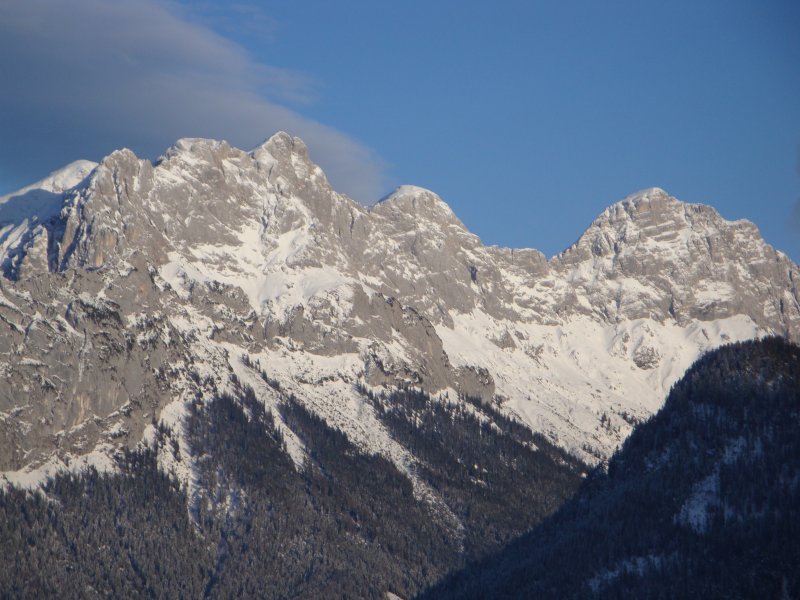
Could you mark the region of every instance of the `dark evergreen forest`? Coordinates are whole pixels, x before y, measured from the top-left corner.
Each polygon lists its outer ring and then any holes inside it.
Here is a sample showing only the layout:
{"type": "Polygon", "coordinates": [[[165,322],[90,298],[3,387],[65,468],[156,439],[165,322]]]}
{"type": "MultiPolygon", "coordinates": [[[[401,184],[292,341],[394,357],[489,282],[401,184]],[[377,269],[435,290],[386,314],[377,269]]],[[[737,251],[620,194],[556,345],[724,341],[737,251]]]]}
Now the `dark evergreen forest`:
{"type": "MultiPolygon", "coordinates": [[[[387,590],[408,598],[441,578],[449,571],[488,555],[550,514],[578,489],[586,467],[488,406],[444,402],[410,390],[377,397],[361,391],[394,436],[420,459],[417,474],[443,501],[416,497],[410,480],[384,457],[364,454],[342,432],[331,427],[288,394],[280,405],[281,419],[302,439],[307,451],[305,466],[298,470],[289,457],[274,418],[245,386],[240,394],[191,403],[184,429],[194,461],[197,490],[190,494],[158,470],[155,448],[124,454],[116,474],[58,475],[38,493],[10,489],[0,495],[0,588],[4,597],[37,598],[145,597],[150,598],[383,598],[387,590]]],[[[162,427],[157,433],[156,448],[172,443],[172,432],[162,427]]]]}
{"type": "Polygon", "coordinates": [[[389,591],[408,598],[427,588],[422,598],[676,598],[791,598],[800,596],[800,349],[780,338],[723,347],[701,358],[674,387],[663,409],[639,427],[607,465],[588,474],[582,464],[517,423],[478,401],[450,402],[410,390],[381,395],[360,392],[392,435],[418,458],[414,473],[439,500],[415,492],[408,477],[383,457],[366,454],[287,393],[279,405],[281,421],[299,436],[308,452],[300,470],[289,457],[276,419],[245,386],[235,395],[191,402],[183,428],[195,467],[195,489],[186,491],[158,469],[156,455],[173,443],[174,432],[159,427],[154,447],[120,454],[118,473],[60,474],[35,493],[11,488],[0,494],[0,596],[10,598],[230,598],[381,598],[389,591]]]}
{"type": "Polygon", "coordinates": [[[673,388],[662,410],[636,429],[605,469],[598,469],[584,482],[579,493],[550,518],[491,558],[472,563],[420,597],[429,598],[800,598],[800,349],[780,337],[726,346],[699,359],[673,388]]]}

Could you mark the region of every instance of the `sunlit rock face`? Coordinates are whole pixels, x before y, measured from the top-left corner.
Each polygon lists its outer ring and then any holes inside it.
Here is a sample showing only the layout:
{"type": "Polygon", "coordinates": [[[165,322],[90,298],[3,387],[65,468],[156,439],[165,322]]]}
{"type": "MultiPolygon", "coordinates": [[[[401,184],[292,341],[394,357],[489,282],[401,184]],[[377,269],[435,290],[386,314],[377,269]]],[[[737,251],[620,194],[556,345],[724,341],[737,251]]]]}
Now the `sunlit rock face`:
{"type": "MultiPolygon", "coordinates": [[[[97,164],[81,161],[18,193],[0,199],[0,374],[0,469],[10,481],[32,481],[50,470],[89,463],[104,464],[119,448],[147,441],[159,424],[174,430],[175,448],[162,450],[162,466],[189,480],[192,466],[178,460],[185,403],[248,384],[267,407],[276,402],[275,385],[348,435],[361,448],[384,455],[408,472],[416,457],[392,437],[360,397],[364,386],[375,390],[411,386],[455,401],[461,393],[490,402],[585,460],[593,463],[607,458],[634,425],[660,407],[667,390],[699,354],[724,342],[775,333],[799,339],[798,266],[765,243],[752,223],[726,221],[711,207],[683,203],[656,188],[634,194],[605,210],[570,249],[549,260],[536,250],[485,247],[434,192],[404,185],[369,209],[334,191],[301,140],[280,132],[249,153],[210,139],[181,139],[154,164],[122,149],[97,164]]],[[[288,444],[301,457],[302,445],[287,427],[288,444]]]]}

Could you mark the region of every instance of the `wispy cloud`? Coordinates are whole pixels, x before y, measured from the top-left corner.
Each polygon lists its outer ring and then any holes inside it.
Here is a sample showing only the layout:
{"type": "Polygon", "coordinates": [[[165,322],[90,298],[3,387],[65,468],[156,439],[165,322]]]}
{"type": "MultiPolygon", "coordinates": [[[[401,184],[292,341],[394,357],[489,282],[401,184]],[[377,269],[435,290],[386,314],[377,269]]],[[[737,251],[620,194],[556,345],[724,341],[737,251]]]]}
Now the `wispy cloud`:
{"type": "Polygon", "coordinates": [[[283,104],[308,102],[314,95],[312,82],[302,74],[254,61],[243,48],[182,11],[179,5],[151,0],[80,0],[14,0],[0,5],[0,71],[3,75],[3,91],[0,95],[0,179],[19,183],[37,178],[51,169],[78,158],[97,158],[124,144],[143,156],[156,157],[177,138],[185,136],[223,138],[240,147],[252,147],[279,129],[302,137],[336,188],[366,203],[377,198],[384,192],[384,164],[371,149],[333,128],[307,118],[283,104]]]}
{"type": "MultiPolygon", "coordinates": [[[[790,217],[789,224],[793,231],[800,234],[800,197],[795,202],[790,217]]],[[[797,147],[796,170],[798,175],[800,178],[800,146],[797,147]]]]}
{"type": "Polygon", "coordinates": [[[280,28],[279,22],[270,15],[262,4],[248,1],[240,2],[228,2],[221,5],[218,0],[173,0],[179,2],[188,14],[198,19],[211,29],[239,36],[256,36],[263,38],[272,39],[280,28]]]}

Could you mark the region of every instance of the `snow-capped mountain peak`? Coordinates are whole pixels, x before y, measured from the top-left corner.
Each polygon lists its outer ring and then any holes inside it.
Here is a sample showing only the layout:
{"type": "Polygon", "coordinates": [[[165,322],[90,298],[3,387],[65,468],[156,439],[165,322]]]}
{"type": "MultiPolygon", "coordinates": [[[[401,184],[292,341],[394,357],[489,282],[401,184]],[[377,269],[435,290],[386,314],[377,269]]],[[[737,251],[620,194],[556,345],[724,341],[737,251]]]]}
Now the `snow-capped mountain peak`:
{"type": "Polygon", "coordinates": [[[57,220],[67,197],[76,190],[86,186],[92,173],[97,169],[97,163],[85,160],[77,160],[53,172],[41,180],[10,194],[0,197],[0,264],[4,273],[11,276],[18,275],[25,262],[35,270],[47,267],[51,250],[48,246],[49,232],[53,221],[57,220]]]}
{"type": "Polygon", "coordinates": [[[36,182],[4,196],[0,197],[0,204],[6,204],[9,199],[20,196],[30,191],[37,190],[42,190],[47,192],[60,193],[73,187],[86,178],[97,165],[97,163],[87,160],[77,160],[52,172],[44,178],[36,182]]]}
{"type": "Polygon", "coordinates": [[[97,167],[97,163],[86,160],[77,160],[67,165],[54,171],[41,180],[16,191],[0,197],[0,224],[22,219],[36,217],[40,219],[47,218],[60,211],[62,200],[60,195],[84,181],[91,172],[97,167]]]}
{"type": "Polygon", "coordinates": [[[466,231],[464,226],[449,206],[438,195],[431,191],[421,187],[410,185],[402,185],[371,207],[371,212],[393,219],[404,219],[416,221],[422,225],[429,224],[444,226],[453,225],[466,231]]]}
{"type": "MultiPolygon", "coordinates": [[[[5,323],[0,368],[11,383],[0,391],[0,432],[7,441],[0,468],[12,471],[46,464],[54,451],[59,459],[112,451],[120,444],[134,445],[146,437],[153,419],[179,432],[187,400],[229,390],[235,380],[252,386],[267,408],[278,401],[275,388],[294,395],[311,411],[344,431],[361,447],[386,456],[413,478],[414,455],[386,432],[358,390],[415,386],[434,395],[468,395],[490,402],[573,453],[592,462],[607,458],[635,423],[656,411],[670,386],[700,353],[723,342],[774,332],[800,338],[797,266],[765,243],[751,223],[726,221],[710,207],[682,203],[656,187],[639,192],[604,210],[573,246],[549,261],[537,250],[485,247],[436,193],[405,185],[369,209],[334,191],[301,140],[280,132],[250,152],[214,140],[183,138],[153,164],[126,150],[113,153],[98,165],[82,163],[48,185],[61,185],[57,209],[37,221],[16,221],[14,235],[3,237],[0,318],[5,323]],[[66,185],[83,173],[83,185],[66,185]]],[[[166,452],[162,464],[190,482],[192,469],[166,452]]],[[[287,442],[296,461],[302,461],[303,445],[287,426],[287,442]]]]}

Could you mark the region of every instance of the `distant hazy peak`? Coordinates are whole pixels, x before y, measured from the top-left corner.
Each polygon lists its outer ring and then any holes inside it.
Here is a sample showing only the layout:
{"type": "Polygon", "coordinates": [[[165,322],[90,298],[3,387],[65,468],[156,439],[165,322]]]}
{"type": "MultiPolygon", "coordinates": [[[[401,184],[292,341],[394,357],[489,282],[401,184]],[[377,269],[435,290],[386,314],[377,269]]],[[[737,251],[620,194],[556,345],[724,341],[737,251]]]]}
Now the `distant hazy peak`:
{"type": "Polygon", "coordinates": [[[12,198],[35,190],[41,190],[54,193],[61,193],[77,185],[91,173],[99,164],[88,160],[77,160],[52,172],[44,178],[21,189],[1,197],[0,198],[0,205],[12,198]]]}

